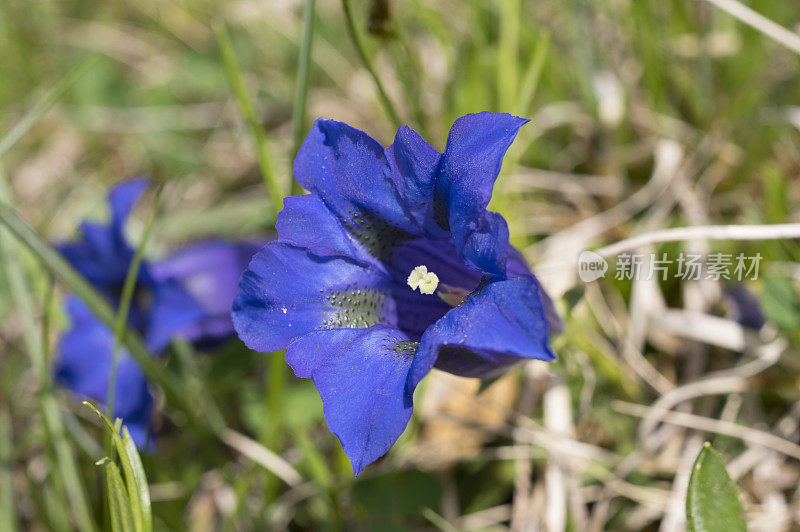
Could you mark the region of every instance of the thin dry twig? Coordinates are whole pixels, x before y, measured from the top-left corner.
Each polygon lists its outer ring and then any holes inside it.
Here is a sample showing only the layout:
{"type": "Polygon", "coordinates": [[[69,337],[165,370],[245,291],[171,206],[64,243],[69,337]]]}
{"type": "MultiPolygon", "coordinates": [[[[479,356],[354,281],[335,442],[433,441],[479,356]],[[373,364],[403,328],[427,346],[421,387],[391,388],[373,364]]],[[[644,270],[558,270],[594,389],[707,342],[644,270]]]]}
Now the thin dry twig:
{"type": "Polygon", "coordinates": [[[800,36],[758,13],[752,9],[735,0],[705,0],[709,3],[722,10],[794,52],[800,55],[800,36]]]}
{"type": "MultiPolygon", "coordinates": [[[[549,457],[545,472],[545,482],[547,494],[546,513],[546,521],[548,530],[564,530],[566,526],[567,512],[567,476],[569,472],[565,462],[556,449],[554,454],[549,457]]],[[[543,401],[545,427],[551,435],[569,437],[573,431],[570,392],[560,377],[553,375],[551,379],[551,385],[545,393],[543,401]]]]}
{"type": "Polygon", "coordinates": [[[800,238],[800,224],[795,223],[787,224],[747,225],[719,225],[695,226],[663,229],[640,235],[620,241],[596,250],[596,253],[604,257],[610,257],[644,246],[657,243],[679,241],[703,239],[720,240],[759,240],[782,239],[795,239],[800,238]]]}
{"type": "Polygon", "coordinates": [[[537,269],[537,275],[547,274],[552,277],[545,279],[549,291],[556,295],[562,293],[574,282],[578,256],[588,245],[591,239],[626,221],[649,206],[661,196],[668,187],[673,176],[678,170],[683,159],[683,149],[676,141],[662,140],[655,147],[655,166],[649,182],[612,208],[585,219],[561,231],[526,249],[526,253],[553,258],[542,263],[537,269]]]}
{"type": "Polygon", "coordinates": [[[303,480],[299,473],[283,458],[254,440],[238,432],[231,429],[226,429],[222,435],[222,439],[227,445],[260,465],[272,473],[291,486],[298,486],[303,480]]]}
{"type": "MultiPolygon", "coordinates": [[[[681,412],[677,412],[661,409],[657,409],[664,422],[697,430],[721,434],[740,439],[754,445],[758,445],[766,447],[796,459],[800,460],[800,446],[776,435],[739,424],[681,412]]],[[[612,401],[612,408],[621,413],[643,418],[649,416],[649,411],[654,408],[623,401],[612,401]]]]}

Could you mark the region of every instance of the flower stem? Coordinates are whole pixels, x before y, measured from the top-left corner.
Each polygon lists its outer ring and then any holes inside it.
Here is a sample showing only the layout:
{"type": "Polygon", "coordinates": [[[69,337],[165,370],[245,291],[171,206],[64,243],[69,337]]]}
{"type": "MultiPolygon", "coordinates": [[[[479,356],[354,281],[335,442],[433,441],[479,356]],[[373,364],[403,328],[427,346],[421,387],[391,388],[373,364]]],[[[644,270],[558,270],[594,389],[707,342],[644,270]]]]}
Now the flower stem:
{"type": "MultiPolygon", "coordinates": [[[[279,452],[284,425],[282,417],[284,408],[286,376],[286,365],[284,361],[283,351],[266,354],[268,360],[266,368],[264,398],[268,416],[267,423],[262,426],[261,435],[262,442],[268,449],[279,452]]],[[[278,493],[279,485],[270,478],[264,492],[267,501],[273,501],[278,493]]]]}
{"type": "MultiPolygon", "coordinates": [[[[116,419],[114,413],[116,384],[120,354],[131,304],[136,286],[145,248],[151,232],[160,202],[161,192],[163,188],[163,183],[157,189],[153,207],[144,232],[139,242],[127,271],[113,328],[114,336],[114,343],[106,396],[106,416],[110,419],[116,419]]],[[[111,457],[113,435],[108,434],[106,438],[106,455],[111,457]]]]}
{"type": "MultiPolygon", "coordinates": [[[[311,50],[313,41],[314,25],[315,0],[306,0],[303,21],[303,36],[298,56],[298,67],[295,90],[292,121],[293,125],[293,146],[292,159],[295,157],[301,146],[305,131],[307,98],[308,92],[311,50]]],[[[303,187],[294,179],[292,185],[292,194],[299,195],[303,193],[303,187]]]]}
{"type": "Polygon", "coordinates": [[[360,35],[355,25],[349,0],[342,0],[342,6],[344,11],[348,33],[353,43],[364,66],[372,77],[377,88],[380,100],[386,112],[394,126],[398,127],[402,124],[396,109],[388,95],[369,58],[360,35]]]}
{"type": "Polygon", "coordinates": [[[281,202],[284,196],[283,188],[279,182],[273,166],[266,133],[258,117],[252,100],[247,90],[231,39],[224,25],[220,23],[214,26],[214,32],[225,67],[228,79],[243,115],[250,128],[255,145],[262,178],[269,193],[273,211],[277,212],[280,208],[281,202]]]}

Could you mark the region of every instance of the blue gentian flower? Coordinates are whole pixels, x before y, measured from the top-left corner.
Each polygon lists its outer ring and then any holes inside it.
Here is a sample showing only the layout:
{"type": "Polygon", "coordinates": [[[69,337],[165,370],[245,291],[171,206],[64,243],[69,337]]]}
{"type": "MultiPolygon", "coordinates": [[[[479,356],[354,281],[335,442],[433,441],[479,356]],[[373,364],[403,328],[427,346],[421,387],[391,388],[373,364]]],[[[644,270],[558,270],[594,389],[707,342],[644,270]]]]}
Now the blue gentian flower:
{"type": "Polygon", "coordinates": [[[757,296],[743,284],[737,283],[727,286],[724,292],[728,306],[730,317],[742,325],[752,329],[759,330],[765,325],[766,321],[760,306],[757,296]]]}
{"type": "Polygon", "coordinates": [[[509,115],[484,112],[463,116],[452,126],[444,153],[439,153],[410,128],[401,126],[392,145],[386,148],[362,131],[332,120],[317,120],[294,161],[294,176],[311,194],[286,198],[276,226],[280,238],[260,249],[241,278],[232,316],[239,336],[251,349],[268,353],[285,348],[286,360],[298,377],[312,378],[322,398],[327,424],[340,440],[356,474],[386,452],[403,431],[411,417],[413,389],[433,367],[467,377],[492,377],[527,359],[553,360],[555,356],[548,344],[548,298],[518,252],[510,244],[506,220],[487,208],[504,154],[526,120],[509,115]]]}
{"type": "MultiPolygon", "coordinates": [[[[234,334],[230,313],[239,275],[258,246],[248,243],[232,243],[221,241],[207,241],[188,246],[157,262],[142,261],[127,323],[142,335],[152,353],[161,353],[173,338],[183,338],[196,343],[224,339],[234,334]]],[[[131,210],[148,185],[146,178],[138,178],[120,183],[109,192],[111,218],[108,224],[84,221],[81,225],[82,240],[58,246],[63,256],[101,292],[114,307],[118,306],[127,272],[134,254],[123,233],[123,226],[131,210]]],[[[61,337],[55,367],[56,379],[73,392],[105,403],[114,342],[114,335],[76,296],[69,296],[66,309],[71,321],[70,329],[61,337]]],[[[123,349],[120,354],[113,415],[123,419],[137,445],[144,445],[151,417],[152,401],[144,376],[135,362],[123,349]]]]}

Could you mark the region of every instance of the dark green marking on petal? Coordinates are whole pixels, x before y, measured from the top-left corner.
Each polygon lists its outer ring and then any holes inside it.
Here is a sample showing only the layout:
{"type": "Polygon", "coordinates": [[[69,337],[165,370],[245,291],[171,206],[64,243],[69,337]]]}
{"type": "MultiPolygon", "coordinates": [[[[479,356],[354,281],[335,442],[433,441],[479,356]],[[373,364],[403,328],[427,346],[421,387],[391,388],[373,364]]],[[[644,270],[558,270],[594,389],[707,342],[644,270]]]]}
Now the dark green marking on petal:
{"type": "Polygon", "coordinates": [[[418,238],[402,229],[395,227],[373,212],[366,210],[351,213],[352,221],[344,220],[343,225],[373,256],[383,261],[388,260],[396,247],[403,242],[416,238],[418,238]]]}
{"type": "Polygon", "coordinates": [[[407,340],[399,340],[395,338],[395,342],[392,350],[396,355],[401,356],[408,358],[413,357],[416,353],[419,346],[419,342],[407,340]]]}
{"type": "Polygon", "coordinates": [[[382,315],[387,295],[375,289],[360,288],[355,285],[348,285],[343,290],[330,291],[325,295],[325,299],[328,304],[337,310],[329,315],[323,323],[324,328],[366,328],[383,322],[382,315]]]}

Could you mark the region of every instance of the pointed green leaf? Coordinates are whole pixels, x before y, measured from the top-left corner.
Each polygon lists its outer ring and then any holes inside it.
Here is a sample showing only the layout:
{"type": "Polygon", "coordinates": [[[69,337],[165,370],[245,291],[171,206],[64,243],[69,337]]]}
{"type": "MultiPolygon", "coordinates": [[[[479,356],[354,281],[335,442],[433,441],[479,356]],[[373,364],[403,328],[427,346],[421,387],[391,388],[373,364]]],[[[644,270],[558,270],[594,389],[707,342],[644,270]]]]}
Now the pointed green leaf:
{"type": "Polygon", "coordinates": [[[142,519],[142,524],[144,532],[150,532],[152,528],[151,502],[149,494],[149,488],[142,461],[134,443],[128,431],[127,427],[123,426],[123,433],[124,436],[123,441],[134,477],[135,481],[142,519]]]}
{"type": "Polygon", "coordinates": [[[115,463],[105,458],[102,462],[105,468],[106,475],[106,489],[108,497],[112,530],[115,532],[134,532],[134,527],[128,495],[124,485],[118,468],[115,463]]]}
{"type": "Polygon", "coordinates": [[[12,532],[18,530],[13,481],[13,472],[10,467],[12,456],[11,418],[6,405],[4,405],[0,412],[0,530],[7,530],[12,532]]]}
{"type": "Polygon", "coordinates": [[[83,404],[88,406],[102,419],[110,433],[124,473],[126,489],[133,527],[136,532],[150,532],[152,528],[152,521],[149,495],[147,482],[141,460],[126,427],[122,427],[124,439],[120,437],[121,420],[117,419],[113,425],[96,407],[86,400],[83,404]]]}
{"type": "Polygon", "coordinates": [[[734,484],[727,471],[722,457],[706,441],[694,464],[688,487],[686,504],[687,518],[687,529],[692,532],[712,532],[721,531],[730,532],[747,530],[743,509],[734,484]]]}

